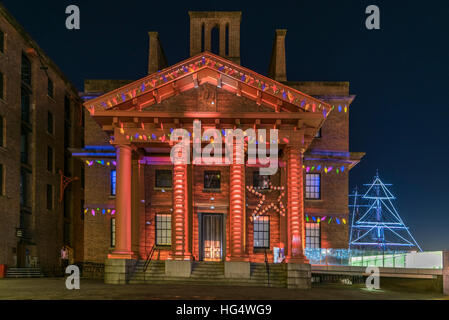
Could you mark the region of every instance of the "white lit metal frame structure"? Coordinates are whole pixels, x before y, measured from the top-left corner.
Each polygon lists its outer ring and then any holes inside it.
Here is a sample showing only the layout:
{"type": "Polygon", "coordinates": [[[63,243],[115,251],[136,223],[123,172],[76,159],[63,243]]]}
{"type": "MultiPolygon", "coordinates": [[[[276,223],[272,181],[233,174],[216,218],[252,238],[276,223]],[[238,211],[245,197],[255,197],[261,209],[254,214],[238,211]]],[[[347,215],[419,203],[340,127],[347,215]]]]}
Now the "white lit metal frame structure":
{"type": "Polygon", "coordinates": [[[353,204],[348,206],[352,209],[350,225],[349,250],[366,250],[393,251],[408,251],[413,249],[423,251],[420,247],[401,218],[392,201],[396,199],[386,186],[391,186],[391,184],[384,184],[380,179],[377,172],[374,181],[370,184],[363,184],[369,188],[363,195],[358,193],[357,189],[349,196],[354,198],[353,204]]]}

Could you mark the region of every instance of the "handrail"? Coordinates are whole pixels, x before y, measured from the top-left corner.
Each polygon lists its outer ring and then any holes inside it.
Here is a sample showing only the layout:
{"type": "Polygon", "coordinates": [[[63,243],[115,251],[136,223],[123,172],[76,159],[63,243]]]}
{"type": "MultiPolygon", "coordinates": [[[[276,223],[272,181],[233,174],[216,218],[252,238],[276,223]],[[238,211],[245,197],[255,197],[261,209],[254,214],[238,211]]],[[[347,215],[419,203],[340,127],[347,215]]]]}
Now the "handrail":
{"type": "Polygon", "coordinates": [[[265,259],[265,263],[267,274],[268,287],[270,284],[270,272],[268,260],[267,252],[266,248],[264,252],[265,259]]]}
{"type": "Polygon", "coordinates": [[[151,261],[155,251],[155,247],[156,247],[154,243],[153,246],[151,248],[144,265],[143,272],[145,273],[151,261]]]}

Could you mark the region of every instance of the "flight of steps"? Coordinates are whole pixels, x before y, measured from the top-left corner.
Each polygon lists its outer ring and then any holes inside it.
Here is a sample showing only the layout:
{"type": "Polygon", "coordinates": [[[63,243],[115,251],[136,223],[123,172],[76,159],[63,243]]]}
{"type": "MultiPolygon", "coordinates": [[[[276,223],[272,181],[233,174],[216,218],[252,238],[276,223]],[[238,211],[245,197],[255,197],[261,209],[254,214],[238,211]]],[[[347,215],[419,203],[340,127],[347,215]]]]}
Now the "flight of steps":
{"type": "Polygon", "coordinates": [[[268,275],[265,263],[251,263],[251,276],[250,283],[254,283],[256,285],[261,285],[273,287],[286,287],[287,283],[286,278],[287,274],[286,273],[285,265],[279,264],[269,264],[269,281],[268,279],[268,275]]]}
{"type": "Polygon", "coordinates": [[[147,268],[147,269],[144,273],[144,269],[145,261],[140,259],[137,264],[136,268],[129,281],[130,284],[145,283],[150,283],[150,281],[155,280],[157,283],[157,280],[163,280],[165,277],[165,261],[157,260],[152,260],[147,268]]]}
{"type": "Polygon", "coordinates": [[[7,269],[6,277],[9,278],[37,278],[44,277],[44,275],[41,270],[40,268],[16,268],[12,267],[7,269]]]}
{"type": "Polygon", "coordinates": [[[286,287],[286,273],[284,265],[276,264],[270,264],[270,280],[268,285],[266,265],[251,263],[251,275],[250,279],[229,279],[224,276],[224,262],[194,262],[192,266],[191,278],[165,277],[165,261],[153,260],[144,274],[143,270],[145,261],[139,261],[134,272],[131,276],[129,283],[134,284],[140,283],[153,284],[163,284],[167,283],[186,284],[224,285],[241,286],[259,286],[282,287],[286,287]]]}

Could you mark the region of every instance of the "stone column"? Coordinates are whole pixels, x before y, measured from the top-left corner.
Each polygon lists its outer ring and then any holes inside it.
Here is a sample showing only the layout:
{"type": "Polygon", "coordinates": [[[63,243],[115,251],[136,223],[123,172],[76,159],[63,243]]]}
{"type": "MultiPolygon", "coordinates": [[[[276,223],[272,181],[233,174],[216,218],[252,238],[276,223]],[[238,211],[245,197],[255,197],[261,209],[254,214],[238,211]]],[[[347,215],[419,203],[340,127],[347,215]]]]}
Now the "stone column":
{"type": "Polygon", "coordinates": [[[304,255],[303,246],[304,248],[304,211],[302,155],[300,148],[297,144],[293,144],[286,147],[287,159],[287,181],[288,193],[287,216],[287,224],[288,244],[286,260],[287,264],[287,287],[295,289],[307,289],[311,288],[311,267],[304,255]]]}
{"type": "Polygon", "coordinates": [[[188,209],[189,205],[188,200],[188,175],[187,164],[174,164],[173,179],[173,198],[172,231],[173,232],[172,239],[172,251],[170,257],[174,260],[190,260],[191,256],[188,243],[188,209]]]}
{"type": "Polygon", "coordinates": [[[287,185],[288,189],[287,220],[288,246],[286,259],[288,263],[308,263],[303,251],[304,231],[304,210],[303,187],[302,155],[298,146],[291,145],[286,148],[287,158],[287,185]]]}
{"type": "Polygon", "coordinates": [[[117,161],[116,170],[116,242],[114,251],[107,257],[114,259],[132,259],[133,255],[131,248],[131,209],[132,199],[131,186],[132,154],[132,148],[128,145],[116,145],[116,163],[117,161]]]}
{"type": "Polygon", "coordinates": [[[244,153],[241,147],[237,145],[237,141],[234,146],[233,161],[230,167],[230,261],[244,261],[245,252],[244,243],[245,231],[244,227],[245,211],[245,176],[244,153]]]}

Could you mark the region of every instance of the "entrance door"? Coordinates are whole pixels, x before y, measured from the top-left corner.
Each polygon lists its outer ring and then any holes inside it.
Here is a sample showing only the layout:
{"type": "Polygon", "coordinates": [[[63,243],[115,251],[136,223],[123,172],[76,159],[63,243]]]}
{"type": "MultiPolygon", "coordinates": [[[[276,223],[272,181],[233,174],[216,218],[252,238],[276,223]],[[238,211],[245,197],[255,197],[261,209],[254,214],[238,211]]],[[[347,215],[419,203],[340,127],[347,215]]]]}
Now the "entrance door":
{"type": "Polygon", "coordinates": [[[214,214],[203,214],[203,220],[202,227],[203,225],[202,235],[203,261],[221,261],[222,259],[222,221],[222,215],[214,214]]]}

